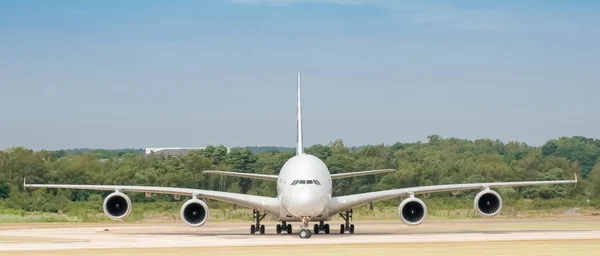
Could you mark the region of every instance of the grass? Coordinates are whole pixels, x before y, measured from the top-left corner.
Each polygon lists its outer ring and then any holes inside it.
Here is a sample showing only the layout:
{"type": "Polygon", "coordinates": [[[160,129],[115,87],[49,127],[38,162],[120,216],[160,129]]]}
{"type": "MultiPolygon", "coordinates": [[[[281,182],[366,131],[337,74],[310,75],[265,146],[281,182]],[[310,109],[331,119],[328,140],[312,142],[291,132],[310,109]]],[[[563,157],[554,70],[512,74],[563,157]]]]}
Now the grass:
{"type": "Polygon", "coordinates": [[[80,218],[75,216],[71,216],[59,214],[47,213],[33,213],[24,216],[18,215],[0,214],[0,223],[9,223],[40,222],[81,222],[84,221],[80,218]]]}
{"type": "Polygon", "coordinates": [[[321,245],[299,246],[256,246],[234,247],[210,247],[182,248],[122,249],[91,249],[79,250],[12,252],[0,252],[0,255],[22,256],[53,255],[67,256],[72,255],[103,256],[139,255],[150,256],[176,255],[180,256],[205,255],[249,256],[253,255],[270,256],[277,256],[285,254],[290,254],[341,256],[363,255],[367,254],[385,256],[390,255],[418,255],[422,256],[461,255],[479,255],[483,254],[487,256],[502,255],[542,255],[546,256],[581,255],[596,255],[600,249],[600,240],[553,240],[551,241],[505,241],[483,242],[439,243],[418,243],[384,244],[321,245]]]}
{"type": "MultiPolygon", "coordinates": [[[[3,213],[0,212],[0,223],[29,223],[52,222],[103,222],[110,221],[100,209],[99,211],[89,212],[85,214],[34,212],[24,212],[19,214],[3,213]]],[[[180,220],[179,209],[175,210],[169,209],[161,212],[149,207],[136,207],[134,206],[131,215],[124,220],[125,222],[156,221],[180,220]]],[[[353,217],[358,220],[398,220],[398,207],[378,207],[370,210],[366,207],[361,207],[354,210],[353,217]]],[[[209,209],[209,221],[247,221],[252,219],[252,210],[248,209],[209,209]]],[[[499,217],[532,218],[562,216],[567,209],[517,211],[507,208],[502,211],[499,217]]],[[[437,219],[441,220],[452,219],[469,219],[480,218],[473,209],[456,209],[452,210],[446,210],[428,211],[428,219],[437,219]]],[[[596,213],[594,210],[584,209],[577,210],[577,215],[592,215],[596,213]]],[[[332,220],[342,220],[339,216],[335,216],[332,220]]]]}

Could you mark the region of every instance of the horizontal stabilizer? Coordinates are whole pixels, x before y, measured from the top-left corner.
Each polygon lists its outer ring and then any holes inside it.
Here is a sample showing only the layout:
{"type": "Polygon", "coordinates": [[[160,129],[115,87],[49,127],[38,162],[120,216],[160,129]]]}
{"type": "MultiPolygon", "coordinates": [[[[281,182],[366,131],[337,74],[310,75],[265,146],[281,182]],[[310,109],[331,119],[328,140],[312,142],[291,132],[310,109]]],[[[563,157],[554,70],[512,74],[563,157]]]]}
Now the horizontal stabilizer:
{"type": "Polygon", "coordinates": [[[356,172],[344,173],[332,174],[331,177],[333,179],[338,179],[352,177],[369,175],[385,173],[387,173],[395,171],[395,169],[382,169],[378,170],[372,170],[356,172]]]}
{"type": "Polygon", "coordinates": [[[277,181],[278,177],[277,175],[259,174],[251,173],[231,172],[224,171],[210,170],[206,170],[202,172],[204,173],[213,174],[218,174],[228,176],[240,177],[254,179],[277,181]]]}

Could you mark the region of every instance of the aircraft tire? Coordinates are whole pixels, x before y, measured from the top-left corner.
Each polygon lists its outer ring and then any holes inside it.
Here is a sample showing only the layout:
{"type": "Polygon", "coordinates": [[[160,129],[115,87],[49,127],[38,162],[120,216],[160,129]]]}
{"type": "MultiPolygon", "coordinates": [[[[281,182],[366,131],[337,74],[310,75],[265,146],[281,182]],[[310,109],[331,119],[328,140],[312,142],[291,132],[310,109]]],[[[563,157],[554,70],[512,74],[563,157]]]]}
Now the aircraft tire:
{"type": "Polygon", "coordinates": [[[303,239],[307,239],[311,237],[312,235],[310,230],[308,229],[302,229],[299,234],[299,237],[303,239]]]}

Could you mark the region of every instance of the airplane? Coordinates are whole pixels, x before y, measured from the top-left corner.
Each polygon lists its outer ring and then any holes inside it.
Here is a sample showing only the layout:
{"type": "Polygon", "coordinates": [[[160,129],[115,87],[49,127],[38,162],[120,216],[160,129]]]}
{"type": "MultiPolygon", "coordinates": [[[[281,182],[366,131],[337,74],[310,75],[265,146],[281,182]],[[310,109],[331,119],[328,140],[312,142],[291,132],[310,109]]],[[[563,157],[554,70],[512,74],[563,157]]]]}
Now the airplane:
{"type": "Polygon", "coordinates": [[[74,189],[108,191],[114,191],[105,198],[103,204],[103,211],[108,218],[115,220],[126,218],[132,212],[132,202],[124,192],[144,192],[147,197],[154,193],[173,195],[177,200],[182,196],[192,197],[181,206],[180,217],[185,224],[194,227],[199,227],[205,224],[209,215],[209,209],[206,203],[208,199],[223,201],[253,209],[253,223],[250,228],[250,234],[265,234],[265,226],[260,223],[266,215],[282,223],[276,225],[276,234],[292,234],[292,225],[286,222],[301,222],[298,237],[305,239],[321,232],[330,234],[330,225],[325,223],[338,214],[345,221],[340,226],[340,234],[348,233],[353,234],[356,227],[351,223],[353,209],[377,201],[405,197],[398,206],[400,220],[407,225],[420,225],[427,216],[427,208],[424,202],[415,196],[421,194],[427,199],[432,192],[448,192],[457,193],[464,190],[480,190],[474,199],[474,207],[479,214],[485,217],[495,216],[501,211],[503,204],[501,196],[491,188],[577,183],[577,174],[574,180],[534,181],[478,183],[435,185],[394,189],[332,197],[332,180],[368,175],[388,173],[396,170],[388,169],[330,174],[329,169],[323,161],[315,156],[305,153],[303,148],[300,73],[298,73],[297,86],[297,142],[295,155],[286,161],[277,175],[232,172],[212,170],[203,171],[204,173],[266,180],[276,182],[277,197],[269,197],[227,192],[188,188],[120,185],[90,185],[52,184],[26,184],[24,179],[24,187],[74,189]],[[312,232],[308,222],[319,222],[314,224],[312,232]]]}

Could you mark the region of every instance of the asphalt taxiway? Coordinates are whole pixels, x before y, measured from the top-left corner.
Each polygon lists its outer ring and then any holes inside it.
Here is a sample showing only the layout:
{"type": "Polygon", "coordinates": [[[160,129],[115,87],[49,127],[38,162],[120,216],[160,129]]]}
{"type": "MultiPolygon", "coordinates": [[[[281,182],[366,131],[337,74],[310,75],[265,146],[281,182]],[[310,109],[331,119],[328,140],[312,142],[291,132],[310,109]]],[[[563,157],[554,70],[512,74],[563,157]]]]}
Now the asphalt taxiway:
{"type": "Polygon", "coordinates": [[[404,226],[400,221],[356,221],[356,234],[339,234],[339,223],[331,222],[331,234],[314,234],[310,239],[300,239],[297,234],[298,226],[295,222],[293,234],[276,234],[274,228],[275,222],[264,223],[267,228],[266,234],[249,235],[249,224],[244,222],[210,222],[199,228],[188,227],[180,222],[134,224],[113,222],[89,224],[77,224],[67,223],[52,225],[17,225],[0,227],[0,252],[15,251],[88,249],[129,248],[142,248],[240,246],[318,244],[344,244],[442,242],[505,241],[515,240],[600,239],[600,225],[597,221],[541,220],[511,220],[507,221],[479,219],[475,220],[447,221],[431,221],[415,227],[404,226]]]}

